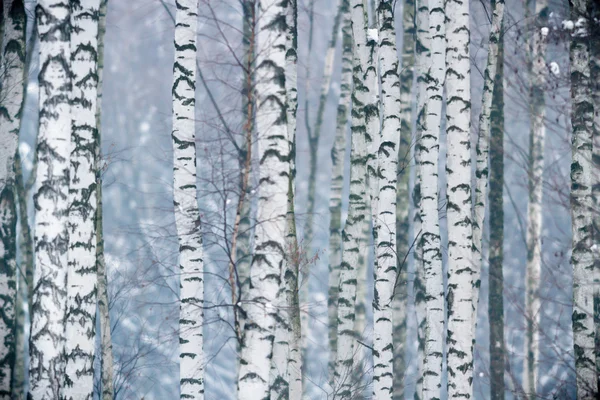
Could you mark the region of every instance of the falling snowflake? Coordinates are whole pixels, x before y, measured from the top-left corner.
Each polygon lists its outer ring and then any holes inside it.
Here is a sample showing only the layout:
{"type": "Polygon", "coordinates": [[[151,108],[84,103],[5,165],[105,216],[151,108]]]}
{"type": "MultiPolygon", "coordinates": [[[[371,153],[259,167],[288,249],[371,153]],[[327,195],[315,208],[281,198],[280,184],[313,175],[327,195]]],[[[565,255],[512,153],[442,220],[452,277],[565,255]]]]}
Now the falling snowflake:
{"type": "Polygon", "coordinates": [[[555,62],[551,62],[549,65],[549,68],[551,72],[554,76],[559,76],[560,74],[560,69],[559,65],[555,62]]]}
{"type": "Polygon", "coordinates": [[[569,20],[563,20],[562,23],[562,28],[566,30],[573,30],[574,26],[574,25],[573,21],[569,20]]]}
{"type": "Polygon", "coordinates": [[[542,37],[546,37],[548,35],[549,29],[546,27],[542,27],[541,29],[541,33],[542,37]]]}
{"type": "Polygon", "coordinates": [[[372,40],[377,41],[378,39],[378,33],[377,29],[368,29],[367,40],[372,40]]]}

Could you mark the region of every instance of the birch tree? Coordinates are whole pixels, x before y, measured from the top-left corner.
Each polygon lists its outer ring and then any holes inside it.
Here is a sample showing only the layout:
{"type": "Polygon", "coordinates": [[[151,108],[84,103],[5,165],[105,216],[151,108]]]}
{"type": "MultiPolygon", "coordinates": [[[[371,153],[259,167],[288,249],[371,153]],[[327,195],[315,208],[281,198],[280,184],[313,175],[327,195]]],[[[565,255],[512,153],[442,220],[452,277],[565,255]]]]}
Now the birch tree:
{"type": "Polygon", "coordinates": [[[447,158],[446,162],[447,184],[448,265],[447,311],[448,315],[447,344],[448,397],[472,397],[473,359],[473,278],[471,180],[470,137],[470,68],[469,45],[470,40],[469,21],[469,3],[456,0],[447,0],[446,5],[446,56],[447,70],[446,75],[447,121],[446,125],[447,137],[447,158]]]}
{"type": "Polygon", "coordinates": [[[337,313],[338,291],[342,251],[341,225],[342,213],[342,194],[344,183],[344,166],[346,147],[346,139],[348,131],[348,114],[351,107],[353,45],[351,19],[349,5],[349,0],[342,0],[342,54],[340,96],[337,111],[335,139],[331,150],[332,168],[331,191],[329,205],[331,215],[330,224],[329,249],[328,313],[329,329],[329,346],[330,350],[329,361],[329,380],[332,385],[334,381],[335,362],[337,355],[337,313]]]}
{"type": "MultiPolygon", "coordinates": [[[[107,274],[104,255],[102,184],[102,169],[99,165],[96,169],[96,189],[97,197],[96,220],[96,267],[98,278],[98,313],[100,321],[101,341],[100,347],[101,351],[101,372],[102,400],[112,400],[114,396],[112,339],[109,307],[107,274]]],[[[103,89],[104,53],[104,38],[106,30],[106,24],[108,0],[101,0],[98,18],[98,49],[97,66],[98,82],[97,89],[96,120],[97,134],[96,157],[97,163],[101,163],[101,139],[102,133],[101,124],[103,89]]]]}
{"type": "Polygon", "coordinates": [[[93,395],[93,367],[95,348],[96,298],[97,288],[95,219],[97,203],[96,194],[96,143],[97,130],[95,117],[97,100],[97,49],[99,0],[84,0],[71,4],[71,77],[72,81],[71,94],[71,138],[69,202],[69,239],[67,285],[66,343],[65,348],[66,365],[62,395],[66,399],[91,399],[93,395]]]}
{"type": "Polygon", "coordinates": [[[420,155],[421,183],[420,212],[422,223],[422,253],[425,281],[426,316],[424,365],[423,376],[423,399],[441,399],[441,384],[443,351],[444,303],[444,288],[442,270],[442,259],[438,209],[439,205],[438,188],[439,137],[441,126],[443,91],[446,69],[445,17],[443,1],[430,0],[428,25],[430,40],[431,66],[426,79],[426,111],[424,117],[424,126],[418,147],[420,155]]]}
{"type": "MultiPolygon", "coordinates": [[[[400,109],[399,116],[401,128],[401,134],[398,152],[398,174],[396,208],[397,223],[396,232],[396,248],[398,264],[398,276],[394,287],[393,310],[394,350],[394,370],[398,373],[406,370],[406,334],[408,289],[407,278],[407,266],[409,238],[409,207],[410,203],[409,188],[409,171],[410,149],[412,126],[411,116],[412,106],[412,92],[414,71],[415,49],[415,25],[414,21],[415,11],[415,0],[405,0],[403,12],[403,42],[400,75],[400,109]]],[[[397,376],[394,380],[394,400],[402,399],[404,395],[404,377],[397,376]]]]}
{"type": "Polygon", "coordinates": [[[571,166],[571,208],[573,244],[571,260],[573,267],[573,331],[578,398],[593,398],[598,390],[594,337],[595,331],[593,316],[593,279],[594,259],[592,251],[592,159],[593,104],[591,96],[590,67],[590,47],[587,22],[583,16],[587,14],[589,3],[585,0],[570,1],[572,19],[578,21],[572,39],[570,48],[572,113],[571,115],[573,156],[571,166]]]}
{"type": "Polygon", "coordinates": [[[545,25],[547,18],[547,0],[536,0],[535,5],[535,18],[536,22],[534,32],[528,44],[528,48],[532,55],[530,63],[531,79],[529,96],[531,109],[529,167],[529,195],[527,227],[526,301],[525,310],[527,321],[527,330],[524,343],[526,354],[524,365],[523,387],[531,395],[535,395],[538,378],[539,350],[539,324],[541,319],[539,291],[542,264],[541,253],[542,210],[544,156],[545,128],[544,124],[545,110],[544,90],[546,66],[545,57],[546,46],[545,37],[541,30],[545,25]]]}
{"type": "Polygon", "coordinates": [[[64,352],[65,346],[64,322],[66,310],[66,283],[68,244],[69,148],[71,132],[71,115],[69,102],[71,85],[70,48],[70,6],[67,0],[40,0],[36,9],[40,48],[39,98],[40,116],[37,148],[38,158],[34,203],[36,210],[34,241],[36,250],[32,318],[30,345],[30,386],[29,397],[34,400],[59,398],[59,390],[65,368],[64,352]]]}
{"type": "Polygon", "coordinates": [[[373,392],[376,399],[392,399],[394,374],[393,365],[394,349],[393,336],[393,300],[398,264],[396,249],[396,211],[398,152],[401,132],[400,115],[400,84],[395,31],[393,1],[380,0],[377,9],[379,48],[379,61],[381,73],[382,119],[381,139],[377,155],[379,159],[377,175],[379,183],[379,200],[377,210],[378,233],[375,244],[377,261],[374,274],[375,287],[373,304],[374,314],[374,337],[373,342],[374,376],[373,392]]]}
{"type": "Polygon", "coordinates": [[[297,68],[298,34],[297,24],[298,16],[298,9],[297,0],[288,0],[286,12],[286,65],[285,69],[287,106],[286,111],[290,170],[289,175],[289,182],[287,198],[286,235],[287,261],[283,276],[286,289],[286,301],[290,315],[290,325],[292,329],[288,361],[289,399],[300,399],[303,394],[303,377],[301,316],[299,298],[299,274],[300,258],[297,237],[295,211],[296,143],[296,132],[298,100],[297,85],[297,68]]]}
{"type": "Polygon", "coordinates": [[[180,283],[180,312],[179,327],[180,359],[180,398],[204,399],[203,317],[204,283],[203,274],[204,270],[201,225],[201,219],[198,207],[196,185],[195,111],[197,14],[198,8],[198,0],[176,0],[176,7],[174,76],[173,81],[173,129],[172,133],[174,166],[173,171],[173,189],[176,225],[179,245],[180,283]]]}
{"type": "Polygon", "coordinates": [[[286,257],[281,273],[281,285],[278,302],[279,311],[273,347],[273,360],[271,366],[271,399],[300,399],[302,395],[302,337],[298,291],[299,253],[296,231],[295,210],[294,206],[296,166],[295,161],[295,150],[297,99],[297,5],[296,0],[289,0],[285,3],[286,23],[285,87],[286,93],[286,114],[289,156],[289,182],[287,196],[286,235],[285,243],[286,257]]]}
{"type": "Polygon", "coordinates": [[[423,149],[421,145],[421,137],[426,128],[427,102],[427,86],[431,64],[428,0],[416,0],[416,55],[417,77],[417,112],[414,153],[415,174],[412,197],[413,203],[413,232],[415,247],[414,255],[415,275],[413,288],[415,309],[417,321],[417,338],[418,342],[417,357],[417,377],[415,398],[421,399],[423,394],[423,383],[424,375],[422,374],[425,358],[426,299],[425,294],[425,274],[423,260],[422,222],[420,210],[421,206],[421,197],[422,178],[421,157],[423,149]]]}
{"type": "Polygon", "coordinates": [[[259,3],[256,83],[258,108],[256,118],[258,134],[258,155],[260,162],[258,210],[257,217],[261,223],[256,227],[254,255],[251,268],[248,302],[246,309],[247,317],[244,328],[244,340],[242,344],[240,370],[238,380],[238,398],[243,399],[262,399],[268,397],[269,385],[270,356],[273,346],[273,340],[277,310],[275,304],[281,281],[281,270],[285,261],[285,246],[287,203],[289,184],[289,141],[287,129],[285,73],[286,42],[285,21],[287,11],[283,3],[272,0],[266,0],[259,3]]]}
{"type": "Polygon", "coordinates": [[[0,15],[4,23],[2,29],[3,33],[0,37],[1,48],[0,63],[0,255],[0,313],[0,399],[11,398],[11,389],[12,371],[15,361],[15,331],[17,275],[16,254],[16,231],[17,217],[14,164],[18,143],[18,138],[24,94],[25,62],[25,28],[26,18],[23,1],[19,0],[4,0],[2,7],[6,15],[0,15]]]}
{"type": "Polygon", "coordinates": [[[352,117],[351,140],[351,160],[349,206],[346,224],[342,233],[343,249],[340,270],[338,297],[337,332],[338,342],[333,399],[349,399],[352,395],[352,379],[355,338],[354,332],[357,273],[357,268],[361,251],[361,239],[367,223],[366,214],[366,167],[368,152],[366,139],[368,119],[373,117],[373,111],[369,108],[372,95],[368,92],[375,86],[367,86],[368,74],[367,68],[368,62],[367,42],[366,38],[367,20],[366,8],[363,0],[354,0],[350,3],[354,44],[353,64],[352,117]]]}

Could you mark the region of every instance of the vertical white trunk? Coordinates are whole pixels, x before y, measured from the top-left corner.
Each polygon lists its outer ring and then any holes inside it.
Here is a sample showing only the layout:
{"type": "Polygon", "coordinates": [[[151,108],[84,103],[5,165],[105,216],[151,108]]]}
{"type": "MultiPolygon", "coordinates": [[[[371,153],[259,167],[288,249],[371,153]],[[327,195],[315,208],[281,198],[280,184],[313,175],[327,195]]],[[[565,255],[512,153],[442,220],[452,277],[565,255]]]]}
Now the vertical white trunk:
{"type": "Polygon", "coordinates": [[[426,321],[425,336],[425,354],[423,376],[423,399],[440,399],[441,395],[444,321],[445,317],[441,245],[438,209],[439,205],[438,186],[439,138],[441,125],[443,90],[446,70],[445,65],[446,48],[445,43],[445,22],[444,2],[440,0],[429,0],[429,19],[428,24],[430,39],[431,67],[427,79],[426,102],[427,102],[424,126],[418,147],[420,154],[419,160],[421,171],[421,198],[420,209],[422,224],[422,249],[425,278],[426,321]]]}
{"type": "Polygon", "coordinates": [[[17,281],[16,246],[16,224],[17,220],[16,207],[15,176],[13,167],[17,148],[20,123],[20,114],[24,97],[25,31],[26,17],[23,2],[19,0],[3,0],[3,11],[0,16],[3,21],[2,34],[0,34],[0,188],[0,307],[2,311],[0,319],[0,399],[8,399],[11,395],[12,371],[15,359],[15,313],[17,281]]]}
{"type": "Polygon", "coordinates": [[[414,295],[415,309],[417,321],[417,335],[418,339],[417,362],[418,367],[415,398],[421,399],[423,394],[423,383],[424,377],[423,372],[425,357],[425,338],[426,316],[425,287],[425,274],[423,260],[422,220],[420,211],[421,205],[422,170],[421,161],[422,153],[421,138],[425,128],[427,109],[427,83],[431,66],[429,23],[429,9],[427,0],[416,0],[416,56],[417,78],[417,116],[414,152],[415,172],[415,180],[413,190],[413,232],[415,244],[414,257],[415,266],[414,295]]]}
{"type": "MultiPolygon", "coordinates": [[[[573,244],[571,261],[573,268],[573,307],[572,324],[574,340],[575,362],[577,381],[577,397],[581,399],[593,398],[598,391],[594,336],[595,332],[593,313],[593,303],[594,293],[593,282],[594,256],[592,251],[592,159],[593,104],[591,95],[590,68],[590,46],[587,25],[574,32],[570,48],[572,113],[571,117],[573,157],[571,167],[571,208],[573,244]]],[[[585,14],[590,4],[585,0],[576,0],[571,3],[572,17],[576,19],[585,14]]]]}
{"type": "Polygon", "coordinates": [[[541,304],[538,291],[541,278],[542,261],[541,255],[542,211],[544,157],[545,128],[544,123],[545,114],[544,95],[545,76],[547,69],[545,59],[546,44],[545,37],[540,33],[545,21],[544,16],[547,12],[547,2],[543,0],[536,0],[536,27],[527,48],[532,52],[530,100],[531,108],[529,166],[529,197],[526,240],[527,244],[525,315],[527,319],[527,329],[524,346],[525,351],[523,377],[523,388],[531,396],[535,396],[538,377],[539,360],[540,356],[539,349],[539,325],[541,318],[541,304]]]}
{"type": "Polygon", "coordinates": [[[303,392],[302,336],[299,297],[299,251],[296,230],[295,210],[296,140],[297,111],[298,105],[297,82],[297,27],[298,9],[297,0],[289,0],[287,4],[286,17],[287,26],[286,35],[286,65],[285,70],[287,107],[286,111],[289,146],[290,174],[287,200],[286,235],[287,261],[283,276],[286,292],[286,304],[289,310],[291,333],[287,367],[289,390],[288,398],[294,400],[302,399],[303,392]]]}
{"type": "Polygon", "coordinates": [[[447,0],[446,5],[446,53],[447,71],[446,75],[447,121],[447,159],[446,163],[447,181],[448,267],[448,281],[447,304],[448,320],[447,341],[448,397],[472,397],[473,357],[473,273],[471,180],[470,133],[470,68],[469,45],[470,41],[469,20],[469,2],[457,0],[447,0]]]}
{"type": "Polygon", "coordinates": [[[394,20],[393,2],[388,0],[380,0],[377,10],[379,49],[379,63],[381,71],[382,125],[379,147],[377,155],[379,159],[378,168],[379,204],[377,208],[377,217],[378,229],[375,246],[377,260],[374,273],[375,284],[373,305],[374,319],[373,358],[374,367],[373,376],[373,392],[376,399],[392,399],[394,374],[393,313],[393,299],[398,263],[396,251],[396,206],[398,159],[398,148],[400,141],[400,84],[394,20]]]}
{"type": "Polygon", "coordinates": [[[368,152],[366,140],[368,123],[373,114],[370,110],[372,96],[369,92],[374,87],[366,85],[367,79],[368,53],[366,36],[367,18],[364,0],[352,0],[351,5],[352,26],[354,41],[353,77],[354,85],[352,93],[353,105],[352,113],[351,160],[349,206],[346,224],[342,233],[343,249],[339,283],[337,329],[338,345],[336,362],[333,399],[348,399],[353,396],[352,377],[355,354],[355,328],[357,269],[361,252],[361,238],[365,230],[367,221],[365,213],[367,212],[366,199],[366,167],[368,152]]]}
{"type": "Polygon", "coordinates": [[[65,345],[66,282],[68,243],[68,216],[69,164],[71,128],[71,115],[69,102],[71,82],[70,53],[70,5],[68,0],[40,0],[36,10],[40,47],[39,97],[40,115],[37,149],[38,157],[34,202],[37,211],[36,215],[34,239],[36,252],[35,261],[34,287],[30,347],[30,384],[29,397],[34,400],[59,398],[59,390],[65,367],[64,353],[65,345]]]}
{"type": "Polygon", "coordinates": [[[96,269],[96,241],[95,220],[97,203],[96,194],[96,143],[97,133],[96,120],[97,88],[97,49],[99,0],[83,0],[71,6],[71,76],[72,80],[71,97],[72,120],[71,125],[71,138],[69,204],[69,239],[67,287],[66,341],[65,346],[66,366],[61,395],[66,399],[92,399],[93,391],[93,367],[95,347],[96,295],[97,274],[96,269]]]}
{"type": "Polygon", "coordinates": [[[400,70],[400,113],[401,135],[398,153],[399,162],[396,207],[397,220],[396,239],[399,274],[395,291],[393,302],[394,350],[394,366],[397,376],[394,380],[394,400],[400,400],[404,398],[404,379],[407,362],[406,353],[407,308],[408,292],[407,273],[409,242],[409,212],[410,198],[409,191],[410,165],[411,159],[410,155],[412,124],[412,102],[415,53],[415,24],[414,20],[415,12],[415,0],[405,0],[404,4],[402,25],[403,29],[402,63],[400,70]]]}
{"type": "Polygon", "coordinates": [[[271,374],[270,395],[272,400],[285,399],[292,399],[299,400],[302,396],[302,351],[300,311],[298,301],[298,283],[299,257],[296,230],[294,202],[295,188],[295,149],[297,98],[297,5],[295,0],[289,0],[285,9],[286,29],[285,85],[286,93],[286,114],[290,168],[287,198],[286,232],[285,247],[286,258],[281,273],[281,286],[277,299],[278,311],[271,367],[271,374]]]}
{"type": "Polygon", "coordinates": [[[203,280],[203,254],[201,228],[201,219],[198,207],[196,184],[195,112],[196,66],[196,49],[198,0],[176,0],[176,6],[174,78],[172,91],[173,97],[173,124],[172,137],[173,141],[174,179],[173,189],[176,225],[179,245],[180,283],[180,324],[179,328],[180,358],[180,397],[188,399],[204,399],[203,316],[203,299],[204,295],[203,280]]]}
{"type": "Polygon", "coordinates": [[[277,22],[286,18],[286,10],[281,2],[273,0],[264,0],[259,3],[256,83],[258,108],[256,118],[258,134],[258,149],[260,164],[259,194],[257,218],[259,222],[255,232],[255,251],[250,273],[250,291],[246,308],[247,317],[244,328],[244,340],[241,351],[241,362],[238,383],[238,399],[263,399],[269,396],[269,381],[270,357],[273,347],[273,340],[278,309],[275,306],[280,285],[282,268],[285,262],[286,217],[288,204],[289,174],[290,169],[289,158],[290,149],[287,129],[285,77],[286,36],[285,25],[277,22]]]}
{"type": "Polygon", "coordinates": [[[337,306],[342,246],[341,230],[342,196],[344,181],[344,166],[346,147],[346,139],[348,132],[348,115],[351,105],[352,75],[352,31],[349,4],[349,0],[343,0],[342,5],[342,52],[340,96],[337,110],[336,133],[335,140],[331,151],[332,165],[332,175],[329,207],[331,215],[329,245],[329,275],[328,306],[329,328],[329,344],[330,348],[329,369],[330,385],[334,382],[335,361],[337,356],[337,306]]]}
{"type": "Polygon", "coordinates": [[[473,237],[474,251],[474,264],[473,312],[474,334],[477,321],[477,315],[481,270],[483,262],[483,232],[485,212],[487,205],[487,196],[489,172],[489,149],[492,103],[494,84],[498,62],[504,62],[498,59],[498,44],[501,39],[500,35],[504,13],[504,0],[496,0],[493,12],[492,24],[489,39],[489,44],[486,68],[484,74],[484,83],[482,101],[482,108],[479,121],[479,133],[477,145],[476,174],[476,189],[474,209],[473,237]]]}

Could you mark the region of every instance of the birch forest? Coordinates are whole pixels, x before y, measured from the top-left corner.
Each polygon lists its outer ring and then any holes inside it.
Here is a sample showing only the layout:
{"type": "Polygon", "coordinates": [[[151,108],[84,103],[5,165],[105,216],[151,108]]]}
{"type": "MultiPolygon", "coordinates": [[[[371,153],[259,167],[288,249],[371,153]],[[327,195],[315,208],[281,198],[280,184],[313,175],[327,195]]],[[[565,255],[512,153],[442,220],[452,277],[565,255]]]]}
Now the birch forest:
{"type": "Polygon", "coordinates": [[[442,400],[446,399],[525,400],[600,399],[600,0],[0,0],[0,400],[442,400]]]}

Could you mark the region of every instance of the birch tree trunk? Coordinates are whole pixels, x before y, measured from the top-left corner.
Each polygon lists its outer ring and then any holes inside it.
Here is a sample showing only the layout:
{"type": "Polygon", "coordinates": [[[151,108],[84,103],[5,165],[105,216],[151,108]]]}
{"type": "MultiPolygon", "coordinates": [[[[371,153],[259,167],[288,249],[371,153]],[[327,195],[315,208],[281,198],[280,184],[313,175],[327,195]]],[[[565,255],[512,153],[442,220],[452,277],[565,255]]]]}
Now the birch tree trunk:
{"type": "Polygon", "coordinates": [[[424,126],[418,147],[420,152],[421,184],[421,196],[420,211],[422,223],[422,252],[425,281],[426,316],[424,368],[423,373],[423,399],[441,399],[444,321],[445,317],[441,245],[438,210],[439,204],[438,187],[439,138],[441,126],[443,91],[446,69],[445,61],[446,49],[444,2],[440,0],[429,0],[429,19],[428,24],[430,39],[431,65],[426,82],[427,88],[424,94],[427,104],[424,126]]]}
{"type": "Polygon", "coordinates": [[[329,381],[332,386],[334,379],[335,363],[337,355],[337,307],[342,248],[341,227],[342,201],[342,195],[344,183],[344,167],[346,147],[346,139],[348,132],[348,114],[351,107],[352,75],[352,59],[353,49],[352,30],[349,4],[349,0],[342,0],[342,54],[340,95],[337,112],[335,140],[331,150],[332,166],[331,192],[329,206],[331,215],[329,245],[329,272],[328,305],[330,354],[329,359],[329,381]]]}
{"type": "Polygon", "coordinates": [[[180,398],[185,399],[204,399],[203,316],[204,289],[203,274],[204,270],[201,225],[201,219],[198,207],[196,184],[195,109],[196,67],[196,49],[198,0],[176,0],[174,80],[172,92],[173,96],[173,157],[174,161],[173,174],[174,180],[173,189],[176,225],[179,245],[180,283],[180,324],[179,328],[180,358],[180,398]]]}
{"type": "Polygon", "coordinates": [[[104,53],[104,38],[106,30],[106,24],[108,0],[101,0],[99,11],[98,34],[98,45],[97,72],[98,76],[96,118],[97,133],[96,158],[98,165],[96,169],[96,186],[97,198],[96,221],[96,268],[98,276],[98,312],[100,320],[101,338],[101,376],[102,400],[114,400],[113,364],[112,341],[109,307],[107,274],[104,255],[102,191],[102,178],[101,135],[102,131],[101,125],[103,87],[104,53]]]}
{"type": "Polygon", "coordinates": [[[405,0],[403,12],[403,33],[402,62],[400,70],[400,111],[399,116],[401,128],[401,134],[398,152],[398,174],[396,208],[397,221],[396,232],[396,248],[398,263],[398,276],[394,290],[393,307],[394,353],[394,369],[397,375],[394,381],[394,389],[393,396],[394,400],[400,400],[404,398],[404,380],[406,365],[406,338],[408,294],[407,264],[409,248],[409,207],[410,203],[409,188],[409,170],[412,124],[411,120],[413,76],[415,53],[415,25],[414,21],[415,11],[415,0],[405,0]]]}
{"type": "Polygon", "coordinates": [[[66,284],[68,241],[69,147],[71,131],[71,115],[69,102],[71,85],[70,48],[70,6],[67,0],[41,0],[36,7],[40,45],[39,101],[40,111],[39,131],[37,147],[38,161],[34,202],[37,211],[35,223],[35,269],[30,350],[30,384],[29,397],[34,400],[59,398],[60,387],[65,368],[64,352],[65,346],[64,322],[66,311],[66,284]]]}
{"type": "MultiPolygon", "coordinates": [[[[490,327],[490,389],[491,399],[505,399],[504,374],[505,367],[504,312],[503,290],[504,284],[503,269],[504,215],[503,200],[504,178],[504,82],[503,66],[504,56],[503,38],[497,41],[497,66],[493,86],[493,96],[490,116],[491,122],[490,163],[490,210],[494,212],[490,222],[489,262],[489,291],[488,312],[490,327]]],[[[473,306],[477,306],[478,295],[474,294],[473,306]]],[[[497,12],[501,3],[497,0],[494,8],[497,12]]],[[[472,322],[476,327],[476,307],[472,322]]],[[[476,283],[473,289],[477,293],[480,285],[476,283]]],[[[500,22],[500,31],[503,26],[500,22]]]]}
{"type": "Polygon", "coordinates": [[[290,315],[290,324],[292,331],[289,348],[288,365],[289,399],[298,400],[302,398],[303,392],[303,385],[302,334],[299,292],[300,255],[297,237],[295,211],[296,144],[296,132],[298,100],[297,87],[297,63],[298,33],[297,29],[298,9],[297,0],[288,0],[286,14],[287,29],[286,34],[286,65],[285,69],[287,106],[286,110],[290,169],[288,192],[287,196],[286,235],[287,259],[285,272],[283,276],[286,288],[286,300],[290,315]]]}
{"type": "Polygon", "coordinates": [[[33,292],[33,282],[34,261],[33,240],[28,219],[27,202],[27,192],[23,179],[23,174],[19,151],[15,152],[15,191],[18,202],[18,220],[20,231],[20,238],[19,247],[21,258],[19,278],[17,319],[16,326],[17,332],[15,337],[16,347],[16,357],[12,383],[12,397],[18,400],[22,400],[26,398],[25,387],[25,347],[26,343],[29,339],[29,333],[25,328],[25,304],[28,304],[29,316],[31,317],[31,303],[33,292]]]}
{"type": "Polygon", "coordinates": [[[428,2],[424,0],[416,0],[416,54],[417,76],[417,116],[414,152],[415,172],[415,178],[412,196],[413,200],[413,231],[415,247],[414,253],[415,277],[413,285],[415,309],[417,321],[417,337],[418,341],[417,360],[417,379],[415,391],[415,399],[421,399],[423,395],[423,390],[425,351],[426,308],[425,285],[425,274],[423,260],[422,222],[420,210],[421,206],[422,171],[421,160],[422,153],[421,136],[426,129],[427,101],[427,95],[426,91],[431,63],[428,2]]]}
{"type": "Polygon", "coordinates": [[[3,9],[6,15],[0,17],[4,22],[3,33],[0,39],[2,54],[0,61],[0,226],[0,308],[2,312],[0,316],[0,399],[10,399],[12,377],[15,360],[15,324],[17,295],[16,232],[17,217],[14,163],[17,148],[24,92],[23,81],[25,77],[25,28],[26,18],[23,1],[19,0],[3,0],[3,9]]]}
{"type": "MultiPolygon", "coordinates": [[[[494,87],[497,69],[502,67],[503,60],[499,56],[499,47],[502,46],[503,40],[500,36],[504,12],[504,0],[495,0],[493,11],[492,24],[489,37],[489,44],[486,68],[484,75],[484,82],[482,100],[482,108],[479,121],[479,133],[476,151],[476,188],[474,210],[473,234],[474,252],[477,253],[474,258],[474,277],[473,300],[474,310],[473,314],[474,334],[476,329],[481,270],[483,262],[483,233],[487,203],[487,196],[489,172],[489,149],[492,106],[492,100],[495,92],[494,87]]],[[[502,186],[499,193],[502,194],[502,186]]]]}
{"type": "MultiPolygon", "coordinates": [[[[245,0],[242,5],[243,9],[243,43],[246,53],[245,61],[243,103],[245,141],[242,147],[243,157],[243,162],[241,178],[240,196],[238,203],[239,224],[232,243],[232,253],[235,257],[233,263],[237,272],[237,282],[239,291],[236,301],[236,318],[238,339],[239,345],[243,340],[243,329],[245,316],[240,307],[248,297],[251,251],[251,236],[252,232],[251,217],[252,210],[250,197],[251,187],[252,147],[255,123],[254,116],[256,104],[255,99],[255,81],[254,77],[255,63],[255,53],[256,3],[251,0],[245,0]],[[234,239],[236,244],[233,244],[234,239]]],[[[238,217],[236,214],[236,222],[238,217]]]]}
{"type": "Polygon", "coordinates": [[[367,18],[364,0],[352,0],[350,5],[354,43],[353,65],[352,118],[350,188],[348,216],[342,233],[343,249],[340,269],[337,323],[337,332],[338,342],[333,399],[350,399],[353,394],[352,380],[355,337],[354,331],[357,275],[357,267],[361,252],[361,239],[367,223],[366,214],[366,165],[368,156],[367,145],[367,124],[374,113],[369,109],[371,98],[370,90],[374,87],[366,84],[368,80],[368,56],[366,36],[367,18]]]}
{"type": "Polygon", "coordinates": [[[447,185],[448,265],[448,281],[447,304],[448,319],[447,344],[448,398],[472,397],[473,359],[473,279],[472,224],[470,134],[470,68],[469,45],[470,40],[469,23],[469,2],[454,0],[447,0],[446,5],[446,36],[447,50],[446,54],[447,70],[446,76],[447,120],[447,159],[446,163],[447,185]]]}
{"type": "Polygon", "coordinates": [[[95,117],[97,100],[97,49],[99,0],[83,0],[71,5],[71,77],[72,81],[71,96],[71,138],[69,204],[69,239],[67,285],[67,311],[65,323],[66,337],[65,351],[66,363],[64,381],[60,394],[67,399],[92,399],[94,387],[93,376],[93,367],[95,347],[96,302],[97,284],[95,215],[97,206],[96,191],[96,143],[97,130],[95,117]]]}
{"type": "Polygon", "coordinates": [[[545,58],[546,43],[540,29],[544,26],[547,18],[547,1],[539,0],[535,4],[535,9],[537,21],[533,36],[527,46],[532,53],[530,98],[531,108],[531,132],[529,161],[530,165],[528,214],[527,225],[527,248],[528,252],[526,268],[526,303],[525,310],[527,321],[527,330],[525,338],[525,350],[523,386],[530,396],[535,396],[538,377],[539,349],[539,324],[541,317],[539,292],[539,283],[541,279],[541,243],[544,154],[545,128],[544,124],[545,112],[544,90],[546,65],[545,58]]]}
{"type": "Polygon", "coordinates": [[[287,130],[285,72],[286,56],[286,39],[285,24],[279,22],[286,19],[286,9],[283,3],[273,0],[264,0],[259,5],[257,57],[257,101],[259,105],[256,118],[258,134],[258,148],[260,163],[260,180],[257,218],[260,222],[255,229],[255,251],[250,273],[250,288],[241,354],[241,362],[238,383],[238,399],[263,399],[269,396],[269,381],[270,355],[272,351],[277,313],[275,305],[280,287],[281,273],[285,260],[286,217],[288,205],[289,175],[290,170],[289,157],[289,136],[287,130]]]}
{"type": "MultiPolygon", "coordinates": [[[[403,8],[403,42],[400,71],[400,116],[401,134],[398,152],[398,174],[396,211],[397,217],[396,240],[399,276],[397,280],[393,302],[394,312],[393,322],[394,328],[394,368],[398,371],[404,371],[406,363],[406,345],[408,282],[407,268],[409,248],[409,219],[410,197],[409,187],[410,173],[410,154],[412,135],[412,102],[415,55],[415,21],[416,9],[414,0],[405,0],[403,8]]],[[[403,397],[404,387],[403,379],[395,379],[394,384],[394,398],[403,397]]]]}
{"type": "Polygon", "coordinates": [[[373,392],[376,399],[392,399],[394,375],[393,310],[394,287],[398,271],[398,262],[396,250],[396,212],[398,153],[401,133],[400,112],[400,84],[394,20],[393,2],[388,0],[380,0],[377,10],[379,49],[379,63],[381,71],[382,125],[379,148],[377,155],[379,159],[377,175],[379,183],[379,203],[377,208],[378,228],[377,240],[375,244],[377,262],[374,273],[375,284],[373,305],[374,313],[373,362],[373,392]]]}
{"type": "Polygon", "coordinates": [[[279,306],[273,350],[273,358],[271,366],[271,400],[290,399],[299,400],[302,396],[302,341],[298,289],[299,257],[299,250],[297,241],[294,203],[296,170],[295,163],[295,149],[297,98],[297,5],[296,0],[288,0],[285,8],[286,29],[285,81],[286,97],[286,114],[290,168],[287,196],[286,232],[285,246],[286,257],[281,274],[281,287],[278,300],[279,306]]]}
{"type": "MultiPolygon", "coordinates": [[[[587,20],[582,27],[578,27],[573,34],[570,51],[572,112],[571,119],[573,131],[572,138],[573,158],[571,166],[571,208],[573,243],[571,262],[573,266],[573,316],[572,314],[577,388],[577,396],[582,399],[595,397],[598,390],[596,372],[595,344],[594,342],[595,330],[593,318],[593,280],[594,258],[592,251],[592,155],[593,105],[591,96],[590,67],[590,47],[587,20]]],[[[587,14],[589,3],[585,0],[570,0],[572,19],[577,20],[587,14]]]]}

